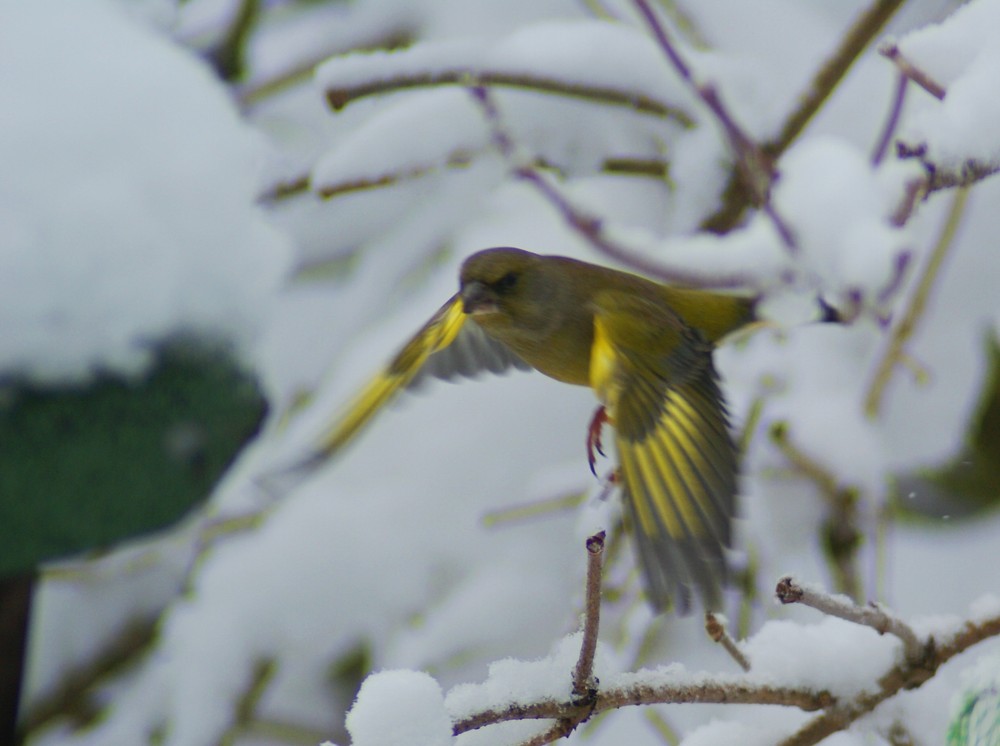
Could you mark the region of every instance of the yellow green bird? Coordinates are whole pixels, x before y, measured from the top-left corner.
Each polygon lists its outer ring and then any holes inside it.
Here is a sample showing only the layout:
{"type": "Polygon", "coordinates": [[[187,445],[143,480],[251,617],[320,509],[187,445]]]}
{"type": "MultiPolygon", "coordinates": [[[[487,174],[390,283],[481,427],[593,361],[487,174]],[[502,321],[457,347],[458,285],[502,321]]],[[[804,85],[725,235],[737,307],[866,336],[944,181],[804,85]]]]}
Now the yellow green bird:
{"type": "Polygon", "coordinates": [[[490,248],[471,255],[461,267],[459,290],[410,340],[349,406],[345,415],[324,434],[315,452],[300,467],[312,467],[339,451],[398,391],[430,376],[446,379],[514,368],[535,369],[556,380],[592,388],[601,404],[589,432],[588,451],[593,469],[593,447],[600,449],[601,423],[610,422],[614,428],[626,527],[633,537],[648,598],[658,611],[673,607],[685,614],[696,592],[707,609],[719,609],[727,571],[724,549],[731,544],[731,526],[737,482],[737,454],[712,357],[717,340],[753,320],[753,299],[660,284],[632,274],[560,256],[544,256],[514,248],[490,248]]]}

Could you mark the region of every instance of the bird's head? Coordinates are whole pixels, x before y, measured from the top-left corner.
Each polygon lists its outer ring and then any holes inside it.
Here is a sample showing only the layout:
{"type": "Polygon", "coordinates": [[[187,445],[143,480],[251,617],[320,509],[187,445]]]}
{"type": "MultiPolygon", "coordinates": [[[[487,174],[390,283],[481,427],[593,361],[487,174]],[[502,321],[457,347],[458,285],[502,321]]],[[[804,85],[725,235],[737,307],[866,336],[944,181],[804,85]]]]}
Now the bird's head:
{"type": "Polygon", "coordinates": [[[530,322],[532,316],[540,311],[546,297],[544,264],[541,256],[520,249],[503,247],[483,250],[472,255],[463,263],[460,274],[460,296],[465,312],[480,322],[492,324],[509,322],[521,325],[530,322]]]}

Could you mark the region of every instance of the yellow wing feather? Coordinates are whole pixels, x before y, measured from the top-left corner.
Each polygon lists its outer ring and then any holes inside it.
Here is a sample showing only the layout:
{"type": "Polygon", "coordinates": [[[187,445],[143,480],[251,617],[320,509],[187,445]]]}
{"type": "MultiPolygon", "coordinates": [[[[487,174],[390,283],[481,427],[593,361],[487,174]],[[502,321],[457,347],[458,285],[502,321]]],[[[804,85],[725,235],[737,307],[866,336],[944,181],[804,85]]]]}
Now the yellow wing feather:
{"type": "Polygon", "coordinates": [[[672,599],[683,613],[690,607],[692,595],[697,591],[708,608],[718,608],[726,572],[724,549],[730,542],[730,525],[736,486],[736,454],[711,359],[712,346],[678,319],[635,298],[608,294],[602,296],[594,320],[594,344],[591,362],[591,383],[606,406],[614,426],[626,513],[637,549],[650,602],[662,610],[672,599]]]}
{"type": "Polygon", "coordinates": [[[321,438],[316,452],[310,461],[328,459],[354,437],[395,394],[415,377],[430,355],[448,346],[454,341],[467,318],[460,299],[457,295],[450,299],[400,351],[387,367],[374,377],[372,381],[359,392],[347,407],[344,413],[321,438]]]}

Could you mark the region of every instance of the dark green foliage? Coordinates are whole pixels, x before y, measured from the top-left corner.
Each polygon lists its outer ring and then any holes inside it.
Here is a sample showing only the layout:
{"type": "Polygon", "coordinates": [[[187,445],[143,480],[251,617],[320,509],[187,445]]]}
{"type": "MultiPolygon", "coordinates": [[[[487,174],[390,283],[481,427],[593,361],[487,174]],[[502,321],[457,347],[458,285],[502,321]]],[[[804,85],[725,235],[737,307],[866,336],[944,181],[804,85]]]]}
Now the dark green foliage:
{"type": "Polygon", "coordinates": [[[137,535],[167,527],[207,497],[213,485],[240,448],[257,430],[265,411],[265,402],[253,379],[222,348],[176,342],[162,347],[151,370],[138,381],[104,373],[84,386],[42,387],[15,381],[3,386],[0,420],[0,577],[27,570],[43,561],[109,545],[137,535]]]}

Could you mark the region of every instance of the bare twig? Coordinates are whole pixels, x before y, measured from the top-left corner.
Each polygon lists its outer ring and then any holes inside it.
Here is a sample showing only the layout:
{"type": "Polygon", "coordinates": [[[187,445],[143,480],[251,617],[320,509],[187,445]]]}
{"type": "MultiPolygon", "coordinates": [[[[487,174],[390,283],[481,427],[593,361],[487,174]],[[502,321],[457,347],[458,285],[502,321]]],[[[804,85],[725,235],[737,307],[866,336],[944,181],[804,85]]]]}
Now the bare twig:
{"type": "Polygon", "coordinates": [[[224,34],[211,49],[207,50],[206,55],[207,60],[223,80],[234,81],[243,77],[246,70],[246,58],[250,37],[261,15],[261,0],[241,0],[224,34]]]}
{"type": "Polygon", "coordinates": [[[266,203],[274,203],[292,197],[308,193],[310,189],[310,176],[307,174],[299,174],[299,175],[274,183],[263,192],[259,194],[257,198],[259,202],[266,203]]]}
{"type": "Polygon", "coordinates": [[[719,643],[744,671],[749,672],[751,667],[750,661],[739,647],[736,642],[728,632],[724,624],[716,615],[711,612],[707,612],[705,616],[705,621],[706,631],[709,636],[714,642],[719,643]]]}
{"type": "Polygon", "coordinates": [[[89,723],[100,714],[96,689],[101,682],[131,665],[153,645],[159,620],[158,615],[130,620],[109,644],[97,652],[91,660],[86,661],[62,676],[58,688],[32,703],[26,710],[22,711],[21,724],[24,733],[31,733],[43,728],[59,718],[66,717],[80,725],[89,723]]]}
{"type": "Polygon", "coordinates": [[[565,737],[569,736],[578,724],[570,719],[560,719],[549,728],[535,736],[522,742],[519,746],[544,746],[565,737]]]}
{"type": "Polygon", "coordinates": [[[917,203],[928,194],[929,179],[925,177],[910,179],[906,184],[903,196],[890,217],[890,223],[896,227],[901,227],[907,223],[915,210],[917,203]]]}
{"type": "Polygon", "coordinates": [[[905,659],[911,664],[916,664],[926,656],[926,644],[920,641],[911,627],[883,607],[874,603],[867,606],[858,605],[843,596],[834,596],[814,588],[800,585],[790,577],[780,579],[776,589],[776,595],[783,604],[798,603],[814,608],[826,614],[874,629],[880,634],[890,633],[900,639],[903,644],[905,659]]]}
{"type": "Polygon", "coordinates": [[[878,292],[877,299],[879,303],[887,303],[903,286],[903,281],[912,262],[913,256],[912,252],[907,250],[901,252],[895,257],[894,262],[893,272],[889,279],[878,292]]]}
{"type": "Polygon", "coordinates": [[[571,491],[525,503],[517,504],[488,512],[483,515],[481,520],[484,527],[491,528],[525,522],[566,512],[577,508],[585,502],[587,495],[587,491],[571,491]]]}
{"type": "Polygon", "coordinates": [[[966,204],[968,189],[960,188],[956,193],[944,225],[908,307],[893,331],[887,348],[876,369],[864,403],[864,412],[870,419],[878,416],[885,391],[895,369],[905,353],[905,346],[914,332],[926,308],[931,289],[938,278],[943,261],[951,247],[966,204]]]}
{"type": "Polygon", "coordinates": [[[912,81],[928,93],[939,100],[944,100],[947,90],[932,78],[929,74],[912,63],[903,55],[896,44],[889,43],[879,47],[879,53],[894,63],[901,75],[912,81]]]}
{"type": "Polygon", "coordinates": [[[663,703],[716,703],[776,705],[796,707],[805,711],[817,711],[836,704],[836,698],[828,692],[802,688],[773,686],[738,681],[712,682],[700,678],[697,683],[685,683],[656,685],[641,683],[605,688],[599,691],[592,706],[582,705],[569,701],[545,700],[528,703],[513,703],[501,709],[481,711],[454,723],[452,728],[455,735],[508,720],[573,718],[623,707],[663,703]]]}
{"type": "Polygon", "coordinates": [[[480,154],[463,148],[459,148],[449,153],[442,162],[425,164],[365,178],[359,178],[328,184],[319,185],[316,191],[320,197],[327,199],[347,193],[389,186],[422,177],[437,171],[442,168],[458,168],[467,166],[480,154]]]}
{"type": "Polygon", "coordinates": [[[895,92],[892,103],[881,134],[873,151],[871,159],[873,165],[878,166],[883,160],[898,126],[904,103],[909,80],[904,74],[900,73],[897,77],[895,92]]]}
{"type": "Polygon", "coordinates": [[[304,56],[285,69],[280,70],[266,78],[251,81],[235,89],[239,103],[244,107],[249,107],[257,104],[272,96],[298,85],[312,81],[316,67],[331,57],[350,51],[394,50],[412,43],[414,30],[405,25],[396,25],[366,39],[352,41],[349,50],[343,47],[329,48],[304,56]]]}
{"type": "MultiPolygon", "coordinates": [[[[386,173],[325,184],[319,187],[316,192],[320,197],[328,199],[349,193],[385,187],[424,177],[443,168],[464,168],[482,155],[482,151],[456,149],[438,163],[419,165],[386,173]]],[[[648,159],[616,156],[610,156],[601,161],[601,171],[605,173],[659,179],[666,179],[669,169],[666,160],[652,158],[648,159]]],[[[304,174],[273,185],[257,198],[263,202],[274,202],[308,193],[310,189],[310,176],[304,174]]],[[[533,159],[533,165],[539,169],[561,173],[561,168],[541,156],[533,159]]]]}
{"type": "Polygon", "coordinates": [[[244,690],[238,699],[232,723],[219,740],[220,746],[232,746],[247,727],[256,720],[258,707],[261,699],[265,694],[277,670],[277,661],[272,658],[263,658],[255,662],[252,674],[244,690]]]}
{"type": "Polygon", "coordinates": [[[943,168],[939,167],[924,160],[924,165],[929,171],[927,192],[933,192],[945,189],[968,187],[1000,172],[1000,162],[986,162],[973,159],[967,159],[958,170],[943,168]]]}
{"type": "Polygon", "coordinates": [[[573,674],[573,694],[576,699],[591,701],[596,693],[596,681],[593,677],[593,666],[598,636],[600,615],[602,559],[605,545],[605,532],[601,531],[587,539],[586,546],[588,553],[588,559],[586,579],[586,592],[583,637],[579,658],[573,674]]]}
{"type": "Polygon", "coordinates": [[[467,68],[454,68],[425,73],[408,74],[404,73],[383,79],[369,81],[348,87],[328,88],[325,93],[328,103],[335,111],[360,98],[414,88],[421,88],[445,85],[456,85],[467,86],[471,83],[480,86],[517,88],[576,98],[600,104],[626,107],[642,113],[673,120],[685,128],[691,128],[694,123],[690,115],[677,107],[638,91],[576,83],[520,72],[516,73],[493,70],[474,71],[467,68]]]}

